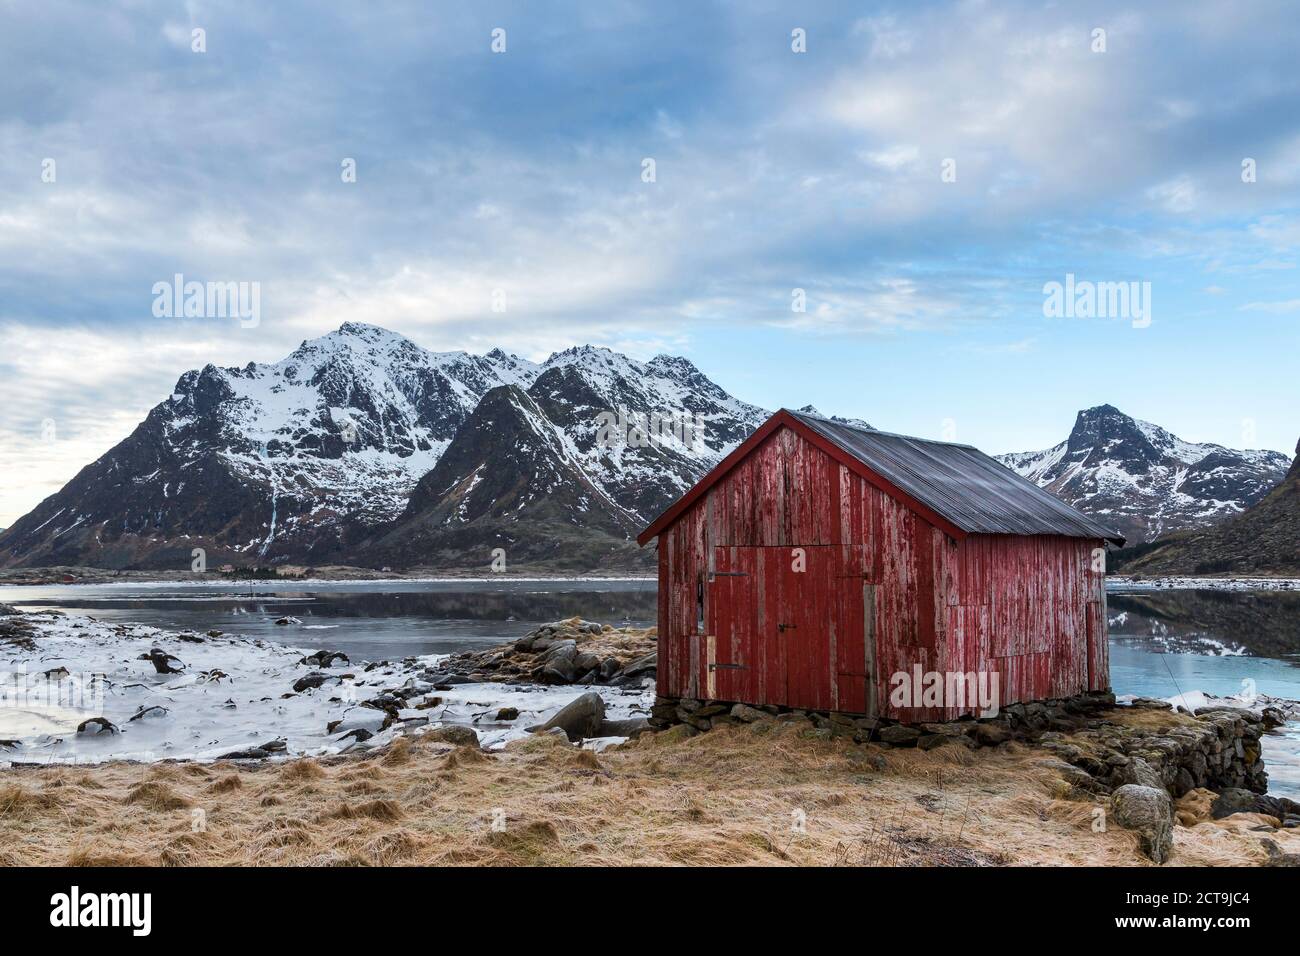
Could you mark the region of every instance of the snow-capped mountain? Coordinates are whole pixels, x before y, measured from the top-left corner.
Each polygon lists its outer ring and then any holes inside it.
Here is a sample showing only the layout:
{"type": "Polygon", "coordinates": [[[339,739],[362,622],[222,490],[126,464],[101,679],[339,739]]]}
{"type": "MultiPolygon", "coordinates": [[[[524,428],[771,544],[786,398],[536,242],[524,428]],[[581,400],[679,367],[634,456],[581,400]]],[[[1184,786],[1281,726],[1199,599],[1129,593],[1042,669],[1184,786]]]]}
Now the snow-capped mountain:
{"type": "Polygon", "coordinates": [[[542,561],[558,569],[584,570],[647,565],[649,558],[630,541],[645,520],[615,497],[598,476],[588,473],[571,437],[548,417],[532,395],[515,385],[503,385],[488,392],[433,469],[418,484],[403,515],[352,548],[361,563],[383,566],[438,565],[488,565],[497,557],[511,564],[542,561]]]}
{"type": "Polygon", "coordinates": [[[1174,530],[1206,526],[1239,513],[1265,496],[1286,474],[1291,461],[1284,453],[1268,450],[1234,450],[1217,445],[1186,442],[1158,426],[1132,418],[1107,404],[1080,411],[1068,439],[1045,451],[1000,455],[997,460],[1084,512],[1103,521],[1126,536],[1130,544],[1148,541],[1174,530]]]}
{"type": "Polygon", "coordinates": [[[204,548],[208,563],[346,562],[354,545],[404,515],[418,482],[430,475],[485,396],[496,388],[528,395],[534,425],[553,429],[575,486],[590,485],[592,495],[615,504],[628,528],[666,506],[767,415],[727,395],[686,360],[662,355],[644,364],[605,349],[586,347],[560,352],[539,365],[495,349],[483,356],[428,351],[399,335],[372,325],[345,323],[336,332],[304,343],[280,363],[223,369],[212,365],[182,375],[169,399],[154,408],[136,431],[0,536],[0,565],[88,564],[110,567],[189,567],[193,548],[204,548]],[[602,412],[617,420],[656,415],[673,421],[684,415],[699,426],[686,443],[661,435],[646,448],[627,442],[596,442],[602,412]]]}
{"type": "MultiPolygon", "coordinates": [[[[533,363],[496,349],[484,355],[427,351],[402,336],[372,325],[346,323],[333,333],[306,342],[279,363],[189,371],[132,434],[0,535],[0,566],[89,565],[113,568],[190,568],[200,547],[209,566],[289,563],[484,567],[499,546],[510,563],[540,563],[571,570],[648,565],[653,555],[636,549],[631,538],[767,418],[768,412],[730,396],[684,358],[661,355],[643,363],[607,349],[581,345],[533,363]]],[[[1290,459],[1274,451],[1240,451],[1182,441],[1164,430],[1104,406],[1082,411],[1068,440],[1047,451],[1000,456],[1003,463],[1127,535],[1134,544],[1178,528],[1206,526],[1261,499],[1285,475],[1290,459]]]]}
{"type": "Polygon", "coordinates": [[[465,553],[476,554],[476,563],[488,564],[491,550],[502,547],[508,561],[546,561],[555,567],[573,570],[647,566],[653,558],[631,542],[637,532],[692,485],[768,416],[767,412],[732,398],[685,359],[661,355],[644,364],[608,350],[583,346],[555,354],[542,365],[526,390],[521,383],[490,390],[431,472],[420,481],[401,519],[355,547],[366,563],[394,565],[464,561],[465,553]]]}
{"type": "Polygon", "coordinates": [[[1252,575],[1270,574],[1292,576],[1300,575],[1300,445],[1298,441],[1297,456],[1283,480],[1263,498],[1242,512],[1210,527],[1184,531],[1167,536],[1122,568],[1124,574],[1229,574],[1252,575]]]}

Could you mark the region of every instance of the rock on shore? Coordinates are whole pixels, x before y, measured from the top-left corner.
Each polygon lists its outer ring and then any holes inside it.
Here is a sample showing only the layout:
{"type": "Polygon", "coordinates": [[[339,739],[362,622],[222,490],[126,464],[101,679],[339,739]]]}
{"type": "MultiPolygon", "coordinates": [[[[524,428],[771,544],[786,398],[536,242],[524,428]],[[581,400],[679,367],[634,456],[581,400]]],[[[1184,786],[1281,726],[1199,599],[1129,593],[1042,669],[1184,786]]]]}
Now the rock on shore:
{"type": "Polygon", "coordinates": [[[511,644],[484,651],[452,655],[438,667],[447,674],[472,680],[559,685],[577,685],[624,686],[654,678],[657,665],[657,628],[616,628],[575,617],[543,625],[511,644]]]}

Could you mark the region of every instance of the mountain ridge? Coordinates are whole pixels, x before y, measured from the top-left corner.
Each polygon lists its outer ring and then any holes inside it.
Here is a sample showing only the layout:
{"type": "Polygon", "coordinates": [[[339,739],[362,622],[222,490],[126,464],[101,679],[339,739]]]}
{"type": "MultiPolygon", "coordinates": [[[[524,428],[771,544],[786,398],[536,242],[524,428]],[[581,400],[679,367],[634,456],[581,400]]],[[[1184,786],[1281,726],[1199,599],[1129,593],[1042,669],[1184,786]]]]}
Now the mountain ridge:
{"type": "Polygon", "coordinates": [[[604,495],[627,500],[632,511],[668,503],[767,415],[729,395],[684,358],[660,355],[645,364],[606,349],[578,345],[537,364],[495,348],[481,357],[460,351],[432,352],[383,327],[347,321],[335,331],[303,342],[280,362],[225,368],[210,365],[181,374],[169,398],[155,406],[129,436],[11,526],[0,539],[0,566],[83,564],[116,567],[182,568],[192,565],[194,549],[202,548],[208,563],[343,563],[356,543],[402,516],[419,481],[430,473],[487,393],[504,385],[527,392],[559,418],[576,482],[587,468],[604,495]],[[595,448],[596,415],[603,410],[695,416],[705,427],[696,447],[595,448]]]}
{"type": "MultiPolygon", "coordinates": [[[[347,321],[334,332],[305,341],[279,362],[223,368],[210,364],[181,374],[170,396],[152,409],[133,432],[0,535],[0,567],[75,565],[172,570],[191,567],[200,548],[208,564],[348,564],[483,567],[495,547],[507,547],[508,559],[582,570],[606,564],[646,567],[654,558],[630,543],[636,532],[693,485],[769,415],[723,390],[687,358],[661,354],[643,362],[606,348],[579,344],[536,363],[495,348],[484,354],[431,351],[383,327],[347,321]]],[[[1182,527],[1200,527],[1240,513],[1263,498],[1291,463],[1286,455],[1186,442],[1163,429],[1103,405],[1080,411],[1068,438],[1047,450],[997,456],[1003,463],[1138,542],[1182,527]]],[[[831,418],[871,428],[861,419],[831,418]]]]}
{"type": "Polygon", "coordinates": [[[1190,443],[1151,423],[1136,419],[1107,404],[1081,410],[1067,439],[1046,450],[998,455],[997,460],[1093,517],[1108,521],[1132,543],[1147,542],[1172,531],[1208,525],[1240,513],[1264,497],[1283,477],[1292,461],[1286,455],[1270,450],[1236,450],[1212,443],[1190,443]]]}
{"type": "Polygon", "coordinates": [[[1274,574],[1300,576],[1300,444],[1298,440],[1296,456],[1282,481],[1260,500],[1242,512],[1207,528],[1183,531],[1156,541],[1153,547],[1124,565],[1121,571],[1126,574],[1274,574]]]}

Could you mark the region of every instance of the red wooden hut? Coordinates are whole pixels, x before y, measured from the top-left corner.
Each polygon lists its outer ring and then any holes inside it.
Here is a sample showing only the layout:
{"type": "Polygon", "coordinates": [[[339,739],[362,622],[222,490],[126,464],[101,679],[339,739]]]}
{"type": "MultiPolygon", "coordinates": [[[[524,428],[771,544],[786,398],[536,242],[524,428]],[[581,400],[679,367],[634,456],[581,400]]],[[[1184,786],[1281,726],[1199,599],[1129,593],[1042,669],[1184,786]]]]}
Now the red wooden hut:
{"type": "Polygon", "coordinates": [[[638,536],[641,546],[658,537],[658,692],[662,697],[702,699],[874,715],[909,721],[950,719],[985,709],[974,693],[979,679],[996,692],[995,706],[1109,689],[1103,561],[1105,542],[1124,539],[972,447],[891,434],[786,409],[773,416],[638,536]],[[945,690],[934,697],[935,674],[945,690]]]}

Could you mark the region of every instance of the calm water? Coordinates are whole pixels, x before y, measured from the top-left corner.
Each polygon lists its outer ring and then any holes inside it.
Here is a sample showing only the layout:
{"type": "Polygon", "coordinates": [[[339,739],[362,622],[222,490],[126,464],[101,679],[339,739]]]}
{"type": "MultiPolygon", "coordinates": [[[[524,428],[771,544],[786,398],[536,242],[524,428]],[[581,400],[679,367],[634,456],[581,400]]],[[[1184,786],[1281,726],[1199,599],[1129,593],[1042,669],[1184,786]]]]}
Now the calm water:
{"type": "Polygon", "coordinates": [[[110,622],[133,622],[170,629],[217,630],[305,647],[341,650],[355,660],[387,659],[434,653],[449,653],[489,646],[522,636],[539,624],[573,616],[616,625],[651,626],[656,620],[655,581],[506,582],[345,582],[313,583],[308,590],[289,584],[188,586],[166,585],[70,585],[43,587],[0,587],[0,601],[28,609],[53,608],[110,622]],[[277,619],[295,617],[301,624],[276,625],[277,619]]]}
{"type": "MultiPolygon", "coordinates": [[[[487,646],[520,636],[541,623],[575,615],[605,623],[649,626],[657,616],[654,581],[508,582],[340,582],[303,585],[271,584],[190,587],[171,585],[76,585],[37,587],[0,587],[0,601],[28,608],[54,608],[107,621],[136,622],[170,629],[219,630],[307,647],[340,649],[356,660],[451,652],[487,646]],[[294,617],[302,624],[275,625],[276,619],[294,617]]],[[[1260,693],[1300,700],[1300,592],[1233,592],[1188,590],[1110,595],[1111,673],[1115,693],[1162,697],[1199,690],[1228,696],[1252,687],[1260,693]]],[[[1300,794],[1300,730],[1299,726],[1267,738],[1265,751],[1273,792],[1300,794]]]]}

